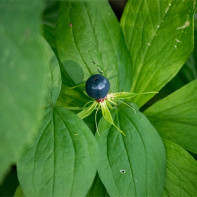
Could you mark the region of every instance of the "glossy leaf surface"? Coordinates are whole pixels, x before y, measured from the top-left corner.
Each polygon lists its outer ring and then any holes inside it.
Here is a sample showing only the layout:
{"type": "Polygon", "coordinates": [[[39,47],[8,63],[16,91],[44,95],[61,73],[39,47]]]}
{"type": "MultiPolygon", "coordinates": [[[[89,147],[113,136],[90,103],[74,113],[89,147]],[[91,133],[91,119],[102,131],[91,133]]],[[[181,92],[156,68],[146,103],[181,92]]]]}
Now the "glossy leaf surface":
{"type": "Polygon", "coordinates": [[[187,60],[186,62],[176,76],[167,84],[162,89],[159,93],[159,94],[154,97],[154,100],[158,100],[170,94],[176,90],[180,88],[193,80],[197,79],[197,14],[195,14],[194,17],[194,50],[193,52],[187,60]]]}
{"type": "MultiPolygon", "coordinates": [[[[195,8],[195,0],[179,1],[181,0],[167,0],[163,1],[157,0],[129,0],[127,4],[121,19],[121,24],[130,53],[133,60],[134,76],[131,92],[137,92],[158,91],[175,76],[190,54],[193,49],[193,16],[195,8]]],[[[145,95],[134,98],[134,102],[141,106],[147,102],[153,95],[145,95]]]]}
{"type": "Polygon", "coordinates": [[[197,116],[197,91],[196,93],[197,85],[197,80],[196,80],[183,87],[167,97],[159,101],[146,110],[145,113],[163,138],[168,139],[175,142],[184,148],[192,152],[197,153],[197,120],[196,122],[197,116]]]}
{"type": "Polygon", "coordinates": [[[25,196],[78,196],[85,196],[89,189],[96,173],[97,163],[97,147],[93,135],[83,121],[74,114],[62,108],[54,108],[46,112],[41,122],[39,133],[34,142],[29,149],[27,149],[23,157],[18,164],[18,170],[19,180],[25,196]]]}
{"type": "Polygon", "coordinates": [[[71,112],[61,107],[55,107],[56,102],[60,92],[61,86],[61,78],[59,66],[56,59],[54,59],[49,66],[48,77],[46,83],[47,89],[48,91],[46,95],[45,102],[44,114],[40,122],[40,126],[38,130],[38,133],[31,145],[31,146],[26,149],[24,155],[18,163],[17,166],[19,181],[25,196],[47,196],[45,197],[54,196],[85,196],[89,189],[96,173],[97,165],[97,147],[96,142],[92,133],[81,119],[71,112]]]}
{"type": "Polygon", "coordinates": [[[132,77],[131,76],[132,65],[130,59],[129,53],[126,47],[123,36],[118,21],[113,12],[108,2],[104,0],[98,1],[99,0],[91,1],[90,0],[84,1],[71,1],[67,0],[61,4],[61,8],[56,30],[56,36],[57,50],[62,66],[63,78],[70,78],[74,85],[82,83],[93,74],[98,74],[98,68],[103,71],[104,76],[109,79],[111,87],[110,91],[126,90],[130,89],[132,77]]]}
{"type": "Polygon", "coordinates": [[[172,197],[176,196],[183,197],[188,197],[195,196],[197,193],[197,181],[196,183],[197,175],[197,163],[193,157],[192,159],[192,156],[179,146],[174,143],[167,140],[165,140],[165,145],[167,157],[167,162],[166,181],[164,191],[162,196],[165,197],[172,197]]]}
{"type": "Polygon", "coordinates": [[[95,136],[99,145],[99,164],[98,173],[110,196],[160,196],[163,189],[165,180],[165,151],[163,143],[157,132],[145,116],[141,113],[138,110],[136,115],[131,108],[121,108],[113,113],[114,123],[127,135],[124,136],[113,126],[108,123],[103,117],[101,120],[98,128],[100,135],[95,136]]]}

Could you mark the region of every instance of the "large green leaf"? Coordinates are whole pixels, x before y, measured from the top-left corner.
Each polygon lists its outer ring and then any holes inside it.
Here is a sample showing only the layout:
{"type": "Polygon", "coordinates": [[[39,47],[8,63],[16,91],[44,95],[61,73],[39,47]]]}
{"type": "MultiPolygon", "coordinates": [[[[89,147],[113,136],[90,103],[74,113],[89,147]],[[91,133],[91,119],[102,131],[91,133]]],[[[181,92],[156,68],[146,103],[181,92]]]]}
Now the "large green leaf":
{"type": "Polygon", "coordinates": [[[180,145],[184,148],[192,152],[197,153],[197,95],[197,80],[194,81],[183,87],[167,97],[159,101],[145,111],[145,113],[156,128],[162,137],[170,140],[175,142],[180,145]]]}
{"type": "Polygon", "coordinates": [[[17,164],[19,180],[25,196],[40,196],[44,197],[55,196],[85,196],[89,189],[96,173],[97,165],[96,167],[97,159],[97,148],[94,136],[82,120],[74,114],[62,108],[54,108],[47,110],[41,122],[39,132],[34,142],[29,149],[26,150],[23,157],[17,164]]]}
{"type": "MultiPolygon", "coordinates": [[[[121,21],[121,25],[125,36],[126,42],[133,60],[134,72],[134,77],[131,91],[136,92],[159,91],[163,86],[175,76],[190,54],[193,49],[193,16],[195,8],[195,0],[179,1],[181,0],[167,0],[163,1],[159,0],[129,0],[124,11],[121,21]]],[[[141,106],[154,95],[143,95],[134,98],[134,102],[141,106]]]]}
{"type": "Polygon", "coordinates": [[[97,165],[97,147],[96,142],[92,133],[81,119],[76,115],[61,107],[55,107],[56,102],[60,92],[61,86],[61,79],[59,66],[56,59],[53,59],[49,65],[49,70],[46,83],[47,91],[44,108],[44,114],[41,121],[37,136],[35,138],[30,147],[25,150],[24,154],[18,163],[17,166],[19,181],[25,196],[83,196],[88,192],[96,173],[97,165]]]}
{"type": "Polygon", "coordinates": [[[149,104],[152,102],[158,101],[159,100],[167,96],[180,88],[193,80],[197,79],[197,63],[194,57],[196,56],[194,52],[188,59],[187,61],[176,76],[163,88],[161,90],[151,101],[149,104]]]}
{"type": "Polygon", "coordinates": [[[132,76],[132,66],[130,57],[124,41],[123,35],[121,31],[119,23],[112,10],[107,0],[99,0],[73,1],[66,0],[61,5],[60,15],[58,19],[56,31],[56,42],[58,55],[62,65],[63,80],[69,76],[74,85],[82,83],[89,77],[94,74],[98,73],[97,68],[103,71],[104,75],[110,80],[111,88],[112,92],[120,90],[128,91],[130,89],[132,76]]]}
{"type": "Polygon", "coordinates": [[[1,69],[0,76],[0,88],[1,92],[0,101],[0,112],[1,116],[0,121],[0,179],[2,178],[10,164],[15,162],[18,159],[25,144],[30,141],[37,125],[41,110],[40,109],[42,103],[44,92],[43,86],[44,84],[44,78],[46,69],[50,56],[48,49],[44,40],[39,34],[40,28],[40,15],[43,3],[40,1],[23,1],[19,3],[15,1],[0,1],[0,11],[1,15],[0,20],[0,35],[1,39],[0,44],[0,49],[1,53],[0,58],[1,69]]]}
{"type": "Polygon", "coordinates": [[[164,191],[162,196],[171,197],[189,197],[196,196],[197,192],[197,163],[192,156],[179,146],[172,142],[165,140],[165,145],[167,157],[167,162],[166,181],[164,191]]]}
{"type": "Polygon", "coordinates": [[[194,50],[193,52],[187,60],[186,62],[177,75],[165,86],[164,87],[154,98],[154,100],[158,100],[170,94],[176,90],[180,88],[193,80],[197,79],[197,14],[195,14],[194,23],[194,50]]]}
{"type": "Polygon", "coordinates": [[[114,122],[127,136],[124,136],[113,126],[108,123],[104,118],[100,120],[98,129],[100,134],[96,136],[99,147],[99,165],[98,172],[100,177],[110,196],[160,196],[164,187],[165,177],[165,151],[163,143],[160,137],[155,129],[144,115],[138,111],[137,111],[136,115],[133,110],[129,108],[121,108],[113,112],[114,122]]]}

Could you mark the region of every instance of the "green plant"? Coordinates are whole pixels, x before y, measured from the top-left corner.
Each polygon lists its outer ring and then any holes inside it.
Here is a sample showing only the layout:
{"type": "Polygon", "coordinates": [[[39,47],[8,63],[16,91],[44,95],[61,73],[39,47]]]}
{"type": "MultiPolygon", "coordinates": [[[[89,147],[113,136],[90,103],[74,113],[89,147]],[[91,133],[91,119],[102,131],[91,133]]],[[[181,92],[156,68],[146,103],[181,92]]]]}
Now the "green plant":
{"type": "MultiPolygon", "coordinates": [[[[156,94],[140,94],[126,101],[127,106],[119,103],[110,110],[112,121],[117,127],[113,126],[107,122],[105,118],[98,112],[98,123],[99,136],[96,130],[94,113],[83,120],[77,115],[91,99],[84,93],[85,88],[79,85],[85,82],[91,75],[98,74],[98,70],[103,72],[110,82],[110,92],[114,93],[121,92],[139,93],[160,91],[169,81],[175,77],[193,50],[194,38],[194,15],[196,7],[196,0],[128,0],[119,23],[107,0],[96,0],[76,1],[72,0],[54,1],[44,2],[38,1],[22,2],[1,1],[0,6],[1,19],[0,30],[1,39],[0,48],[1,53],[0,60],[1,64],[0,81],[1,96],[0,101],[0,162],[0,177],[2,181],[10,164],[17,163],[17,172],[20,185],[14,196],[109,196],[197,196],[197,164],[194,158],[197,153],[197,79],[187,77],[191,82],[171,94],[163,89],[165,97],[153,104],[154,98],[159,98],[160,94],[150,100],[156,94]],[[42,23],[42,34],[46,41],[40,35],[40,27],[42,23]],[[116,130],[121,129],[126,136],[116,130]],[[134,107],[136,114],[129,106],[134,107]],[[16,14],[14,21],[12,13],[16,14]],[[42,22],[39,17],[42,12],[42,22]]],[[[195,49],[192,58],[196,58],[195,49]]],[[[187,72],[180,70],[187,76],[187,72]]]]}

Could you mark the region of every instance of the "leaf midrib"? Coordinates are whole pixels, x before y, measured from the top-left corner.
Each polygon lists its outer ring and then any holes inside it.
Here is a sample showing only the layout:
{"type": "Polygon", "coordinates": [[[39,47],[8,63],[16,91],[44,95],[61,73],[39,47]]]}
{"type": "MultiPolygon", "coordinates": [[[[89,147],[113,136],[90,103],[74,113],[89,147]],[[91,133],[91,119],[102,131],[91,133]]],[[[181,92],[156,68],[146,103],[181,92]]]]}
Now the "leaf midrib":
{"type": "MultiPolygon", "coordinates": [[[[148,45],[144,53],[144,56],[140,62],[137,68],[138,68],[137,71],[139,72],[135,72],[135,77],[133,81],[132,88],[131,86],[131,91],[135,91],[136,85],[140,75],[142,71],[143,63],[145,59],[147,56],[147,54],[150,49],[152,45],[152,43],[156,37],[157,36],[157,32],[160,30],[161,26],[161,25],[164,21],[164,19],[167,15],[169,13],[170,7],[171,7],[173,6],[168,6],[168,11],[166,12],[165,13],[162,17],[160,21],[159,28],[157,28],[153,36],[151,41],[149,41],[150,45],[149,47],[148,45]]],[[[172,0],[171,0],[170,5],[172,2],[172,0]]],[[[134,66],[136,66],[135,63],[134,66]]],[[[137,60],[137,57],[136,58],[137,60]]]]}

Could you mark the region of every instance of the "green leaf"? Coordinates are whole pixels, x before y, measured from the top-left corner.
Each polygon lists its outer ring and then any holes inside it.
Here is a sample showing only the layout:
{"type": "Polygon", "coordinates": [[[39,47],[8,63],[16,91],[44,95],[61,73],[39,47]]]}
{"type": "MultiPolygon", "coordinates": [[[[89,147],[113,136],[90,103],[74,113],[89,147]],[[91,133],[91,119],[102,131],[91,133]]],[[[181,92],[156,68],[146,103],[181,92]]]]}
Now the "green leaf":
{"type": "Polygon", "coordinates": [[[159,92],[149,92],[139,93],[125,92],[118,92],[116,93],[112,93],[107,96],[107,98],[114,100],[113,99],[117,100],[116,99],[118,100],[119,99],[130,99],[139,95],[150,94],[154,94],[159,92]]]}
{"type": "MultiPolygon", "coordinates": [[[[131,91],[136,93],[141,92],[158,91],[175,76],[190,54],[193,49],[193,16],[195,8],[195,0],[179,1],[181,0],[167,0],[163,1],[157,0],[129,0],[127,4],[121,19],[121,24],[130,53],[133,61],[134,73],[134,77],[131,91]]],[[[142,95],[133,99],[140,107],[148,101],[153,95],[142,95]]]]}
{"type": "Polygon", "coordinates": [[[49,69],[46,85],[47,93],[45,97],[45,105],[44,112],[37,135],[31,145],[25,151],[23,156],[18,163],[17,166],[19,181],[25,196],[84,196],[88,191],[91,185],[96,172],[97,156],[97,146],[93,135],[83,121],[74,114],[61,107],[55,107],[61,88],[61,78],[59,66],[56,59],[52,59],[49,65],[49,69]]]}
{"type": "Polygon", "coordinates": [[[195,14],[194,22],[194,50],[190,57],[188,59],[184,66],[183,66],[179,72],[174,79],[163,88],[162,92],[169,93],[169,92],[171,93],[176,90],[180,88],[184,85],[185,85],[193,80],[197,79],[197,14],[195,14]]]}
{"type": "Polygon", "coordinates": [[[167,96],[180,88],[193,80],[197,79],[197,64],[195,63],[194,56],[194,52],[188,59],[187,61],[176,76],[160,91],[158,95],[156,95],[152,101],[154,100],[155,101],[159,100],[167,96]]]}
{"type": "Polygon", "coordinates": [[[55,29],[56,23],[58,16],[59,6],[60,2],[59,1],[51,0],[46,0],[45,3],[45,8],[42,14],[43,31],[43,35],[55,52],[56,49],[55,36],[55,29]]]}
{"type": "Polygon", "coordinates": [[[100,177],[110,196],[160,196],[164,187],[165,177],[165,151],[163,143],[157,132],[145,116],[141,113],[138,110],[136,115],[131,108],[120,108],[116,111],[113,111],[113,116],[115,124],[127,135],[123,136],[115,127],[110,125],[103,117],[99,123],[99,129],[100,135],[95,135],[99,146],[99,165],[98,172],[100,177]]]}
{"type": "Polygon", "coordinates": [[[39,34],[40,28],[40,14],[42,10],[43,3],[40,1],[17,2],[11,1],[1,1],[0,4],[1,19],[0,28],[0,35],[1,39],[0,44],[0,49],[1,53],[0,58],[1,69],[0,76],[0,88],[1,92],[0,101],[0,112],[1,116],[0,123],[0,137],[1,141],[0,146],[0,159],[1,163],[0,168],[0,180],[3,177],[10,164],[14,163],[18,159],[25,144],[30,141],[35,130],[41,113],[41,106],[45,91],[43,89],[46,70],[50,56],[49,51],[45,42],[39,34]]]}
{"type": "Polygon", "coordinates": [[[183,87],[167,97],[159,101],[146,110],[145,113],[163,138],[168,139],[178,144],[184,148],[192,152],[197,153],[197,120],[196,122],[197,116],[197,80],[194,81],[183,87]]]}
{"type": "Polygon", "coordinates": [[[158,100],[165,96],[170,94],[176,90],[180,88],[193,80],[197,79],[197,14],[195,14],[194,21],[194,50],[193,52],[187,60],[179,72],[160,92],[154,99],[154,100],[158,100]]]}
{"type": "Polygon", "coordinates": [[[188,59],[184,66],[181,70],[180,75],[179,77],[184,79],[181,80],[188,82],[187,83],[191,81],[196,79],[197,77],[197,63],[195,59],[195,57],[197,53],[195,54],[196,53],[192,53],[192,54],[188,59]]]}
{"type": "Polygon", "coordinates": [[[178,197],[176,196],[183,197],[188,197],[195,196],[197,193],[197,163],[194,158],[183,149],[179,146],[172,142],[165,140],[165,145],[167,157],[167,165],[166,178],[166,182],[163,194],[162,196],[165,197],[172,197],[170,196],[178,197]]]}
{"type": "Polygon", "coordinates": [[[55,55],[51,49],[50,51],[50,55],[51,57],[48,64],[47,74],[45,83],[45,87],[44,87],[46,90],[44,106],[45,108],[54,106],[56,104],[58,97],[60,93],[62,81],[61,80],[61,75],[58,61],[55,55]]]}
{"type": "Polygon", "coordinates": [[[97,174],[91,187],[87,195],[85,196],[88,197],[109,197],[109,195],[106,190],[98,175],[99,174],[97,174]]]}
{"type": "Polygon", "coordinates": [[[111,91],[114,92],[125,90],[126,91],[130,90],[132,75],[132,66],[130,57],[126,47],[119,23],[112,10],[107,0],[81,1],[71,1],[67,0],[62,3],[60,13],[57,24],[56,33],[57,52],[62,65],[63,78],[67,78],[68,74],[70,76],[74,86],[84,82],[89,77],[94,74],[98,74],[97,68],[103,71],[104,75],[110,80],[111,87],[111,91]]]}
{"type": "Polygon", "coordinates": [[[41,122],[38,134],[34,142],[25,152],[23,157],[18,163],[17,167],[19,180],[25,196],[40,196],[44,197],[55,196],[85,196],[89,189],[96,173],[97,165],[97,147],[96,142],[92,133],[81,119],[74,114],[62,108],[52,108],[45,111],[45,114],[41,122]]]}
{"type": "MultiPolygon", "coordinates": [[[[62,85],[61,91],[56,105],[58,106],[71,107],[78,107],[83,108],[86,103],[90,101],[90,96],[89,98],[86,94],[82,93],[82,90],[78,88],[71,88],[63,84],[62,85]]],[[[83,89],[85,89],[84,86],[83,89]]]]}
{"type": "Polygon", "coordinates": [[[21,186],[19,185],[16,190],[14,196],[15,197],[24,197],[24,196],[21,186]]]}

